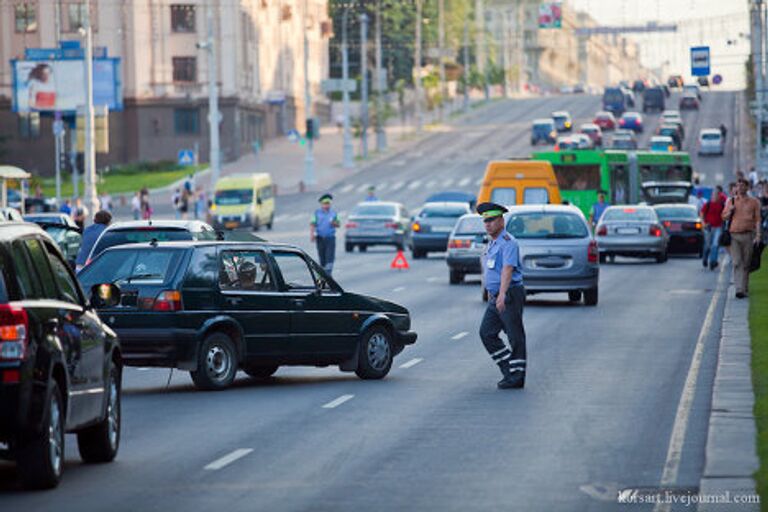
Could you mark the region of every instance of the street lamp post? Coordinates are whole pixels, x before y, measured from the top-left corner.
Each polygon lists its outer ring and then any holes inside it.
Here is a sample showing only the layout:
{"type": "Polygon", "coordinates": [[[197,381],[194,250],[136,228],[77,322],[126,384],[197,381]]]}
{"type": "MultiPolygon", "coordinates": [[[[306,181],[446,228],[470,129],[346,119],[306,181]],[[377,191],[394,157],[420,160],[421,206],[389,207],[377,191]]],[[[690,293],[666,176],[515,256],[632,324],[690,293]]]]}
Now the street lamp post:
{"type": "Polygon", "coordinates": [[[414,59],[414,66],[415,74],[414,78],[415,94],[415,106],[416,130],[419,134],[423,129],[422,107],[421,103],[422,99],[421,66],[422,61],[421,52],[422,41],[421,37],[422,19],[422,0],[416,0],[416,17],[415,36],[414,59]]]}
{"type": "Polygon", "coordinates": [[[210,149],[209,158],[211,173],[211,190],[213,190],[220,174],[220,145],[219,130],[220,116],[218,104],[217,63],[217,59],[214,36],[214,30],[213,7],[208,7],[207,20],[207,39],[203,42],[197,43],[197,48],[207,50],[208,60],[208,74],[209,112],[208,117],[209,125],[210,149]]]}
{"type": "Polygon", "coordinates": [[[90,0],[85,0],[84,24],[86,44],[84,59],[85,63],[85,79],[86,87],[85,110],[85,149],[84,159],[85,185],[84,202],[86,207],[93,213],[97,211],[99,207],[96,185],[96,181],[94,133],[93,79],[93,56],[92,27],[90,17],[90,0]]]}
{"type": "Polygon", "coordinates": [[[438,52],[440,91],[441,96],[440,107],[440,115],[441,121],[444,120],[444,108],[447,97],[445,66],[443,55],[445,40],[444,0],[438,0],[438,52]]]}
{"type": "MultiPolygon", "coordinates": [[[[312,101],[310,88],[309,69],[309,41],[308,37],[309,27],[307,26],[308,12],[308,0],[304,0],[304,75],[305,109],[305,119],[309,121],[312,117],[311,108],[312,110],[312,101]]],[[[310,138],[309,136],[306,144],[305,165],[305,184],[310,185],[315,185],[314,166],[314,159],[313,150],[314,138],[318,135],[314,132],[310,138]]],[[[318,128],[313,123],[313,132],[318,128]]]]}
{"type": "Polygon", "coordinates": [[[375,63],[376,67],[375,74],[377,97],[376,98],[376,147],[378,152],[383,152],[386,148],[387,144],[386,139],[386,133],[384,129],[385,120],[384,119],[384,108],[383,104],[385,91],[388,90],[382,76],[382,58],[381,35],[381,0],[377,0],[376,6],[375,50],[375,63]]]}
{"type": "Polygon", "coordinates": [[[360,38],[361,42],[360,51],[361,87],[361,108],[360,112],[361,122],[361,136],[362,158],[368,159],[368,142],[367,133],[369,117],[368,114],[368,94],[367,65],[367,38],[368,16],[364,13],[359,15],[360,25],[360,38]]]}
{"type": "Polygon", "coordinates": [[[349,6],[345,5],[342,15],[342,79],[343,85],[342,89],[343,105],[343,167],[346,169],[354,169],[353,150],[350,129],[350,104],[349,91],[347,87],[348,75],[349,75],[348,60],[347,25],[349,6]]]}

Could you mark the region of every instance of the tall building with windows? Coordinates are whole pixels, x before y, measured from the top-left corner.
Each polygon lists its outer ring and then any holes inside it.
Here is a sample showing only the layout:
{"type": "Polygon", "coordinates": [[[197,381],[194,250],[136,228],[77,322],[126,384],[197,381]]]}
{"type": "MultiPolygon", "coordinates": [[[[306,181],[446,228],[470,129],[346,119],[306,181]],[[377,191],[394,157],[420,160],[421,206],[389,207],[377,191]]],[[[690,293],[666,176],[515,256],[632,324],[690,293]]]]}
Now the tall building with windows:
{"type": "MultiPolygon", "coordinates": [[[[314,101],[321,100],[316,109],[323,109],[319,83],[329,75],[328,40],[331,33],[326,0],[90,0],[94,46],[121,60],[123,111],[109,113],[110,153],[97,155],[97,166],[140,161],[175,160],[178,150],[198,148],[202,162],[208,159],[208,52],[197,45],[207,38],[209,9],[212,17],[218,72],[222,161],[232,160],[251,150],[255,141],[262,144],[296,126],[304,119],[304,61],[307,57],[310,88],[314,101]],[[307,55],[304,43],[305,30],[308,38],[307,55]]],[[[55,48],[63,41],[81,41],[85,4],[76,0],[0,0],[0,161],[14,164],[40,174],[52,174],[54,167],[53,115],[18,115],[10,110],[13,87],[12,59],[23,59],[27,48],[55,48]]]]}

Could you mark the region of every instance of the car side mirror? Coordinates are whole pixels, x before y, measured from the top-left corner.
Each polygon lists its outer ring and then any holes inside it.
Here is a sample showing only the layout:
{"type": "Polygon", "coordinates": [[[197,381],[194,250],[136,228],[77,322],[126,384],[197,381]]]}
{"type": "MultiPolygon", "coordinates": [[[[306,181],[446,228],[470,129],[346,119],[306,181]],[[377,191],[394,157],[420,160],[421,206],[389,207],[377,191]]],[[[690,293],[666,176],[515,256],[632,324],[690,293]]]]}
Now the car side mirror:
{"type": "Polygon", "coordinates": [[[121,295],[120,290],[114,283],[103,283],[99,284],[93,285],[91,289],[91,297],[90,302],[96,309],[113,307],[119,304],[121,295]]]}

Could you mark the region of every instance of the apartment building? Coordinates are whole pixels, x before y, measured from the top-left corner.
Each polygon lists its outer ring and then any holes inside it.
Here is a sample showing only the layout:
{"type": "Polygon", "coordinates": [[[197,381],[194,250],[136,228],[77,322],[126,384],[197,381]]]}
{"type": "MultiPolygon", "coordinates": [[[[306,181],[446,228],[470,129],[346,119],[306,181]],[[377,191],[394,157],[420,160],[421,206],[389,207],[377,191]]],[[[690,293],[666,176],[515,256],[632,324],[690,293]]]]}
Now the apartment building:
{"type": "MultiPolygon", "coordinates": [[[[252,149],[255,142],[268,145],[268,140],[304,123],[304,58],[308,59],[308,77],[313,100],[319,100],[320,82],[329,76],[328,42],[331,32],[326,0],[91,0],[91,12],[94,46],[121,60],[122,112],[110,112],[110,153],[97,155],[97,166],[140,161],[175,160],[178,150],[198,148],[201,162],[208,159],[208,111],[209,52],[197,44],[207,39],[210,20],[218,66],[216,79],[219,89],[221,149],[223,161],[233,160],[252,149]],[[308,43],[305,57],[304,33],[308,43]]],[[[20,116],[10,111],[13,81],[10,59],[23,59],[26,48],[54,48],[62,41],[82,40],[81,28],[85,12],[84,3],[70,0],[0,0],[0,129],[2,160],[41,174],[52,174],[54,166],[53,116],[45,115],[20,116]]]]}

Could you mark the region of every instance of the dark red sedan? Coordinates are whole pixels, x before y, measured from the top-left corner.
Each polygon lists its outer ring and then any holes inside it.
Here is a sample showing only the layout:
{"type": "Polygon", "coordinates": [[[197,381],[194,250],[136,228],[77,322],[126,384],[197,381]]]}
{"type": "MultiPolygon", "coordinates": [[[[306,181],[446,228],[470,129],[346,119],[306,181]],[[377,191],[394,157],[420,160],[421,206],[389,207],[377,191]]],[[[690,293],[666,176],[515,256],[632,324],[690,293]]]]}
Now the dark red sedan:
{"type": "Polygon", "coordinates": [[[601,128],[601,130],[612,130],[616,128],[616,119],[614,115],[610,112],[602,111],[597,113],[593,121],[593,123],[601,128]]]}

